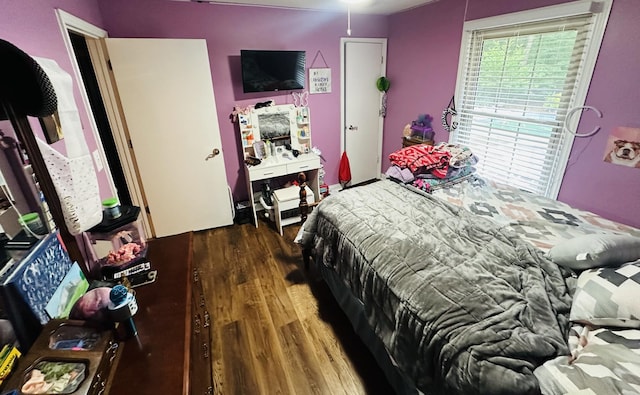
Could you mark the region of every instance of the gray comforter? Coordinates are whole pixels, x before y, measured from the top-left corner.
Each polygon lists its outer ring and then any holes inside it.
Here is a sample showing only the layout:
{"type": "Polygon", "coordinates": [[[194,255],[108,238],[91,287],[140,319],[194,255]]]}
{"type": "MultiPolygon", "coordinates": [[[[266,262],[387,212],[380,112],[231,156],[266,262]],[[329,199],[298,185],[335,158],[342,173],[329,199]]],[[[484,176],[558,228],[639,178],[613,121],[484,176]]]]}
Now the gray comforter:
{"type": "Polygon", "coordinates": [[[317,260],[334,269],[356,297],[363,302],[367,319],[397,364],[416,384],[417,388],[426,393],[537,394],[540,388],[532,371],[546,360],[568,353],[567,338],[571,290],[558,266],[545,259],[541,252],[491,221],[431,197],[418,195],[390,181],[383,181],[339,192],[325,199],[311,214],[306,224],[302,243],[315,248],[317,260]]]}

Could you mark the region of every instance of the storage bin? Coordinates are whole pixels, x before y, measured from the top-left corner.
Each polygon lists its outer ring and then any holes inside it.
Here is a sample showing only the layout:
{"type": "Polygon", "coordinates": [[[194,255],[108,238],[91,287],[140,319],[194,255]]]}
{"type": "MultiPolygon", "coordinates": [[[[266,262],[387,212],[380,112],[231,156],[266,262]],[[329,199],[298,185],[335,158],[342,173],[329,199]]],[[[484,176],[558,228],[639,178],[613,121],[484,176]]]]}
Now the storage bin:
{"type": "Polygon", "coordinates": [[[147,244],[145,233],[139,218],[140,208],[135,206],[121,206],[121,214],[117,219],[109,218],[105,215],[102,222],[92,228],[87,232],[91,242],[90,260],[93,262],[91,272],[99,277],[103,277],[104,272],[111,272],[121,270],[140,262],[146,258],[147,244]]]}

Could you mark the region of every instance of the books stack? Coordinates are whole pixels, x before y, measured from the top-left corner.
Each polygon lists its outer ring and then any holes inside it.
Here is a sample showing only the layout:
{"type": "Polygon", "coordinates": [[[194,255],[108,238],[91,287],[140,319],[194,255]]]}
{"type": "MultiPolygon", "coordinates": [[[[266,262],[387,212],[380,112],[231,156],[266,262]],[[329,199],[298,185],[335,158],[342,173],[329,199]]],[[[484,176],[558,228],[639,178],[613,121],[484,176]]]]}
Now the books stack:
{"type": "Polygon", "coordinates": [[[0,352],[0,385],[8,378],[17,362],[18,359],[21,355],[20,351],[16,347],[12,345],[6,344],[0,352]]]}

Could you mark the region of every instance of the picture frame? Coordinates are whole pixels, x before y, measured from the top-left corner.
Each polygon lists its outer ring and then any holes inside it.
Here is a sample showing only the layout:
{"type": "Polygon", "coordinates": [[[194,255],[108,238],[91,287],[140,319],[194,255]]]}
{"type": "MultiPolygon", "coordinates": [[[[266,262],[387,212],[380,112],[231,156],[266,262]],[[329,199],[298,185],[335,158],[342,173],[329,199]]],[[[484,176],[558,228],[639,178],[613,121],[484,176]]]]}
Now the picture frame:
{"type": "Polygon", "coordinates": [[[604,161],[612,164],[632,168],[640,168],[640,128],[632,127],[616,127],[611,131],[607,141],[603,157],[604,161]]]}

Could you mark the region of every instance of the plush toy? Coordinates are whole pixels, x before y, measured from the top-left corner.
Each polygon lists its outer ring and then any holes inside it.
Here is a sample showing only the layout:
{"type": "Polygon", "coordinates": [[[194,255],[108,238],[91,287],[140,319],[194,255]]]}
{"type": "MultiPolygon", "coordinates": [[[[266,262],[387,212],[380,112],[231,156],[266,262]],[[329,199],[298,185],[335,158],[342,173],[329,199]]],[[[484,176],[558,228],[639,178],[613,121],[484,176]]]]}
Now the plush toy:
{"type": "Polygon", "coordinates": [[[431,122],[433,121],[433,117],[428,114],[419,114],[417,120],[413,121],[411,128],[412,132],[412,136],[421,138],[423,140],[433,140],[433,138],[435,133],[431,126],[431,122]]]}

